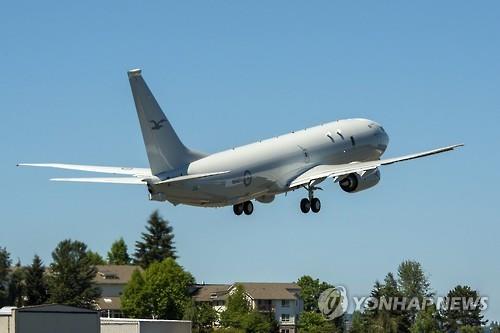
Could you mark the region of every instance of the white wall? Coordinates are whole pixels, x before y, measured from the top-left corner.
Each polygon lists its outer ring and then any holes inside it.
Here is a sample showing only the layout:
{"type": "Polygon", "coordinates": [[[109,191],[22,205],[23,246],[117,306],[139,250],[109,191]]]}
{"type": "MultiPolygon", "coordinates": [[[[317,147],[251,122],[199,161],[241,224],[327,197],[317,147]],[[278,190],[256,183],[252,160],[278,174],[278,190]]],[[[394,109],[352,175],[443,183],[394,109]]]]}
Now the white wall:
{"type": "Polygon", "coordinates": [[[191,333],[191,328],[192,324],[191,321],[175,320],[151,320],[135,319],[119,318],[121,319],[113,318],[101,318],[101,333],[191,333]]]}
{"type": "Polygon", "coordinates": [[[10,315],[6,315],[4,316],[0,316],[0,333],[11,333],[10,326],[11,325],[10,322],[11,317],[10,315]]]}

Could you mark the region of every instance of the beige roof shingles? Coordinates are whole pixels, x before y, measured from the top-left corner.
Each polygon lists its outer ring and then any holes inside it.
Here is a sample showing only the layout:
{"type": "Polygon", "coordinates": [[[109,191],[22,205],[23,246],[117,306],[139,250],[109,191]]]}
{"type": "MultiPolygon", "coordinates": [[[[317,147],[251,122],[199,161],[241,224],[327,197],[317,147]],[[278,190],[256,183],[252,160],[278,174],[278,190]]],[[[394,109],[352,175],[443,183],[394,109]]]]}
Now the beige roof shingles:
{"type": "Polygon", "coordinates": [[[126,284],[131,278],[133,272],[137,269],[141,271],[143,270],[139,266],[131,265],[96,265],[97,273],[94,279],[94,283],[98,284],[126,284]]]}
{"type": "Polygon", "coordinates": [[[227,284],[203,284],[201,285],[196,285],[195,290],[192,295],[194,300],[200,302],[206,302],[215,300],[219,300],[226,299],[228,290],[231,285],[227,284]]]}
{"type": "Polygon", "coordinates": [[[239,284],[243,286],[247,294],[252,298],[256,300],[295,300],[299,298],[300,288],[296,283],[266,283],[244,282],[229,285],[227,284],[215,284],[197,285],[193,294],[193,298],[197,301],[201,302],[206,301],[225,300],[230,289],[239,284]]]}
{"type": "Polygon", "coordinates": [[[259,299],[274,300],[294,300],[298,298],[298,294],[300,291],[300,287],[295,283],[263,283],[245,282],[237,283],[242,285],[247,293],[254,299],[259,300],[259,299]]]}

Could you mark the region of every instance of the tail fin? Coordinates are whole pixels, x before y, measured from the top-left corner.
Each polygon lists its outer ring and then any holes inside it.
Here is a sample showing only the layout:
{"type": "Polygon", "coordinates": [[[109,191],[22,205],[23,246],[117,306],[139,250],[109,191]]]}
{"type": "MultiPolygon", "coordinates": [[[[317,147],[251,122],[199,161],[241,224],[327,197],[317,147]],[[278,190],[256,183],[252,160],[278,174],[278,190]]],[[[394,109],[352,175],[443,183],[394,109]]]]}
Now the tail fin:
{"type": "Polygon", "coordinates": [[[181,141],[168,120],[142,77],[140,68],[128,71],[129,80],[133,96],[149,161],[152,173],[154,175],[180,168],[195,160],[202,158],[204,155],[189,150],[181,141]]]}

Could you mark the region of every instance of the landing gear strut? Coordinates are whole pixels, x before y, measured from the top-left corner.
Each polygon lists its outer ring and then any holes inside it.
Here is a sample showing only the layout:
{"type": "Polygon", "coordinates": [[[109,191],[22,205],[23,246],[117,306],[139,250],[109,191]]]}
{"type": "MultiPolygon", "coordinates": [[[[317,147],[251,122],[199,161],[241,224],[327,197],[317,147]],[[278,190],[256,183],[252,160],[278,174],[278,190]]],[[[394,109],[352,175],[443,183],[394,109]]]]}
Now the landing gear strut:
{"type": "Polygon", "coordinates": [[[314,197],[314,190],[318,190],[317,189],[321,190],[321,188],[317,187],[316,187],[312,184],[303,187],[308,191],[308,198],[303,198],[300,203],[300,208],[303,213],[307,213],[311,210],[312,212],[317,213],[320,211],[321,207],[321,203],[319,199],[314,197]]]}
{"type": "Polygon", "coordinates": [[[251,201],[247,201],[245,202],[233,205],[233,210],[234,214],[239,216],[240,215],[243,213],[247,214],[245,215],[250,215],[253,213],[254,207],[252,202],[251,201]]]}

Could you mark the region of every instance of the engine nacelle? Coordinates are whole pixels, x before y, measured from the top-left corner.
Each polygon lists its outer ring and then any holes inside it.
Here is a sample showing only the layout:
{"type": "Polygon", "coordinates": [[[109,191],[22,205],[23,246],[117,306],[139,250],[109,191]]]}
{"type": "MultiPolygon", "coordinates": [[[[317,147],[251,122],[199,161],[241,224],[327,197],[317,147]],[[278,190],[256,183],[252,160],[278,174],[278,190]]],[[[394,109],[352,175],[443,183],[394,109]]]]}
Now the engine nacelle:
{"type": "Polygon", "coordinates": [[[275,196],[274,194],[268,194],[255,198],[256,200],[262,203],[270,203],[274,200],[275,196]]]}
{"type": "Polygon", "coordinates": [[[357,173],[352,173],[347,176],[338,182],[340,186],[345,192],[352,193],[358,192],[364,190],[365,190],[374,186],[380,181],[380,172],[378,168],[372,171],[368,171],[365,175],[361,176],[357,173]]]}

